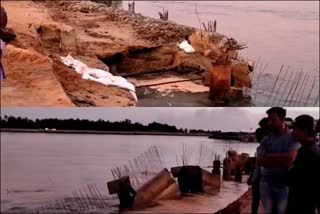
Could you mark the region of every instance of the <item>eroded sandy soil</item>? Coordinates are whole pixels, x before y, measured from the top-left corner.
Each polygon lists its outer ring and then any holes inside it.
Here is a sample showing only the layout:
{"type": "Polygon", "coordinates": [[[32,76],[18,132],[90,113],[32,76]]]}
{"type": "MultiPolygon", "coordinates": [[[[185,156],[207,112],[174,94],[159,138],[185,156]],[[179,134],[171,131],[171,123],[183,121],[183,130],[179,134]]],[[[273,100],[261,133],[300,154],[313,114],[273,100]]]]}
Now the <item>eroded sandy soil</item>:
{"type": "MultiPolygon", "coordinates": [[[[115,8],[110,8],[88,1],[43,1],[39,2],[27,1],[6,1],[2,3],[8,15],[8,28],[12,28],[18,37],[9,45],[3,59],[3,63],[8,78],[1,85],[1,106],[131,106],[135,105],[144,106],[154,106],[155,97],[151,94],[137,104],[132,95],[128,91],[118,88],[104,86],[94,82],[83,80],[76,72],[59,62],[60,57],[69,54],[94,68],[104,69],[108,66],[114,75],[133,74],[138,72],[154,71],[158,72],[148,76],[144,75],[128,77],[129,80],[138,86],[184,79],[193,76],[199,77],[210,69],[210,60],[202,54],[185,54],[177,48],[177,43],[182,41],[185,35],[190,34],[196,30],[190,27],[178,25],[169,21],[156,20],[115,8]]],[[[177,103],[182,92],[182,96],[190,94],[196,97],[184,103],[188,106],[213,106],[213,102],[197,103],[198,94],[204,94],[207,100],[209,88],[201,81],[167,84],[150,88],[165,98],[175,96],[177,103]]],[[[221,39],[222,35],[216,34],[216,38],[221,39]]]]}

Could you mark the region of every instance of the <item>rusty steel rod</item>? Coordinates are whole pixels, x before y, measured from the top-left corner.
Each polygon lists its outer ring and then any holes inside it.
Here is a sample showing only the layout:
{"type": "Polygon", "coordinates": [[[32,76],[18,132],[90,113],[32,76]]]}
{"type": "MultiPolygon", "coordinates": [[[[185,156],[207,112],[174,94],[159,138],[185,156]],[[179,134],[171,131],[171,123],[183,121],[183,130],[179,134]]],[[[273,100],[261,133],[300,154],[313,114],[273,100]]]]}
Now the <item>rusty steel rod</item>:
{"type": "Polygon", "coordinates": [[[291,72],[290,77],[289,75],[289,79],[286,84],[283,90],[281,97],[279,101],[278,105],[279,107],[281,103],[283,98],[284,98],[284,95],[287,90],[288,87],[294,72],[291,72]]]}
{"type": "Polygon", "coordinates": [[[288,100],[295,85],[300,77],[302,73],[301,70],[300,72],[296,72],[298,73],[296,74],[294,80],[291,85],[289,92],[284,102],[283,106],[285,106],[288,100]]]}
{"type": "MultiPolygon", "coordinates": [[[[303,79],[301,84],[300,87],[297,88],[299,88],[297,92],[296,98],[298,99],[302,88],[303,88],[305,82],[308,76],[308,74],[306,74],[303,79]]],[[[297,100],[296,100],[294,97],[292,102],[294,106],[295,104],[297,100]]]]}
{"type": "Polygon", "coordinates": [[[308,84],[307,85],[310,76],[309,75],[308,73],[307,78],[304,84],[303,83],[303,88],[301,93],[300,96],[300,100],[297,96],[298,100],[297,98],[297,104],[294,104],[300,106],[301,104],[302,99],[305,91],[305,89],[308,84]]]}
{"type": "Polygon", "coordinates": [[[285,65],[282,65],[279,72],[273,85],[272,90],[270,94],[269,98],[267,98],[265,103],[264,106],[266,106],[269,102],[274,92],[275,88],[276,85],[278,81],[284,66],[285,65]]]}
{"type": "Polygon", "coordinates": [[[303,78],[304,77],[305,77],[304,73],[303,72],[301,78],[299,78],[296,85],[294,89],[294,91],[291,98],[289,103],[288,104],[289,107],[294,99],[294,97],[299,86],[301,81],[303,78]]]}
{"type": "MultiPolygon", "coordinates": [[[[281,88],[283,84],[283,82],[285,82],[286,77],[290,67],[288,66],[286,70],[285,75],[284,75],[282,83],[279,84],[278,93],[276,94],[279,94],[281,90],[281,88]]],[[[277,98],[277,96],[275,96],[271,105],[272,106],[273,106],[277,98]]]]}
{"type": "Polygon", "coordinates": [[[315,77],[311,88],[308,95],[306,100],[304,104],[304,106],[306,106],[308,101],[309,100],[313,90],[316,82],[317,80],[315,77]]]}

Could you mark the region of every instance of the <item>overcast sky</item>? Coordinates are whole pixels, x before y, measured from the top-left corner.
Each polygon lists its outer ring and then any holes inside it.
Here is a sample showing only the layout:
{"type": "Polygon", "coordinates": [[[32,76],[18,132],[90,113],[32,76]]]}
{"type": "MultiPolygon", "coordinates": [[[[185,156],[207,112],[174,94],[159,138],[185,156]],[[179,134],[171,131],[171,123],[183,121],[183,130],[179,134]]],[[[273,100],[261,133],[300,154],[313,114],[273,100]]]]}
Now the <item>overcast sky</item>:
{"type": "MultiPolygon", "coordinates": [[[[166,123],[171,125],[175,125],[180,128],[214,130],[222,130],[226,131],[231,130],[240,130],[247,131],[251,129],[255,129],[260,119],[266,115],[265,113],[268,108],[255,108],[251,107],[247,108],[234,108],[230,107],[224,108],[144,108],[140,107],[134,108],[21,108],[7,108],[3,107],[1,110],[1,116],[8,115],[26,117],[31,119],[42,118],[82,118],[92,120],[96,120],[100,119],[112,121],[117,121],[127,119],[145,124],[156,121],[162,123],[166,123]]],[[[294,118],[301,114],[309,114],[318,119],[319,117],[319,108],[299,108],[287,108],[287,116],[294,118]]]]}

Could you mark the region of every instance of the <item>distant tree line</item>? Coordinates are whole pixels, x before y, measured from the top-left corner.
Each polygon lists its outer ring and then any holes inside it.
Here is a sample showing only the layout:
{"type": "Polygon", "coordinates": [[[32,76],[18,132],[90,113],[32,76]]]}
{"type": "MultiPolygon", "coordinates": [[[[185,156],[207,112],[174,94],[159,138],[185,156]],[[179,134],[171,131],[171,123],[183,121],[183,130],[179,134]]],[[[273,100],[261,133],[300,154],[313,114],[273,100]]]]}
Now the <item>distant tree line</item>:
{"type": "Polygon", "coordinates": [[[213,131],[198,129],[193,129],[189,130],[180,128],[179,130],[176,126],[165,124],[155,122],[144,125],[140,123],[134,123],[128,119],[126,120],[114,122],[106,121],[100,119],[96,121],[93,121],[85,119],[60,119],[56,118],[44,119],[37,119],[33,120],[26,118],[10,116],[5,116],[0,118],[1,122],[1,128],[14,129],[43,129],[70,130],[76,130],[99,131],[116,131],[157,132],[178,133],[201,134],[211,135],[210,136],[215,139],[241,140],[245,137],[253,133],[239,132],[229,132],[213,131]]]}
{"type": "Polygon", "coordinates": [[[147,125],[144,125],[140,123],[134,123],[129,120],[114,122],[107,121],[101,120],[93,121],[85,119],[59,119],[55,118],[45,119],[39,119],[33,120],[26,118],[9,116],[5,116],[1,118],[1,128],[31,129],[45,129],[45,128],[61,130],[83,130],[106,131],[154,131],[174,133],[183,133],[186,131],[183,129],[179,129],[176,127],[171,125],[154,122],[147,125]]]}

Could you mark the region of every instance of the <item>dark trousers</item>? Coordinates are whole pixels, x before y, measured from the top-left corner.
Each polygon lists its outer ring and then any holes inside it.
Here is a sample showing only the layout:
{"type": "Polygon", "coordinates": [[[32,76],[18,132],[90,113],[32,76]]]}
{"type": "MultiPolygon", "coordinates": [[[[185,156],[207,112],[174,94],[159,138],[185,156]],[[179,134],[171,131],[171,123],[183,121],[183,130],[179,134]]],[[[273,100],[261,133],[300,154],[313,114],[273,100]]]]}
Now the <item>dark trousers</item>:
{"type": "Polygon", "coordinates": [[[252,184],[252,200],[251,213],[253,214],[257,214],[258,212],[259,207],[260,203],[260,183],[261,182],[257,181],[252,184]]]}
{"type": "Polygon", "coordinates": [[[296,192],[295,193],[289,192],[289,198],[288,203],[287,214],[315,214],[317,209],[317,205],[314,201],[313,198],[309,198],[308,195],[309,194],[308,192],[304,193],[296,192]]]}

